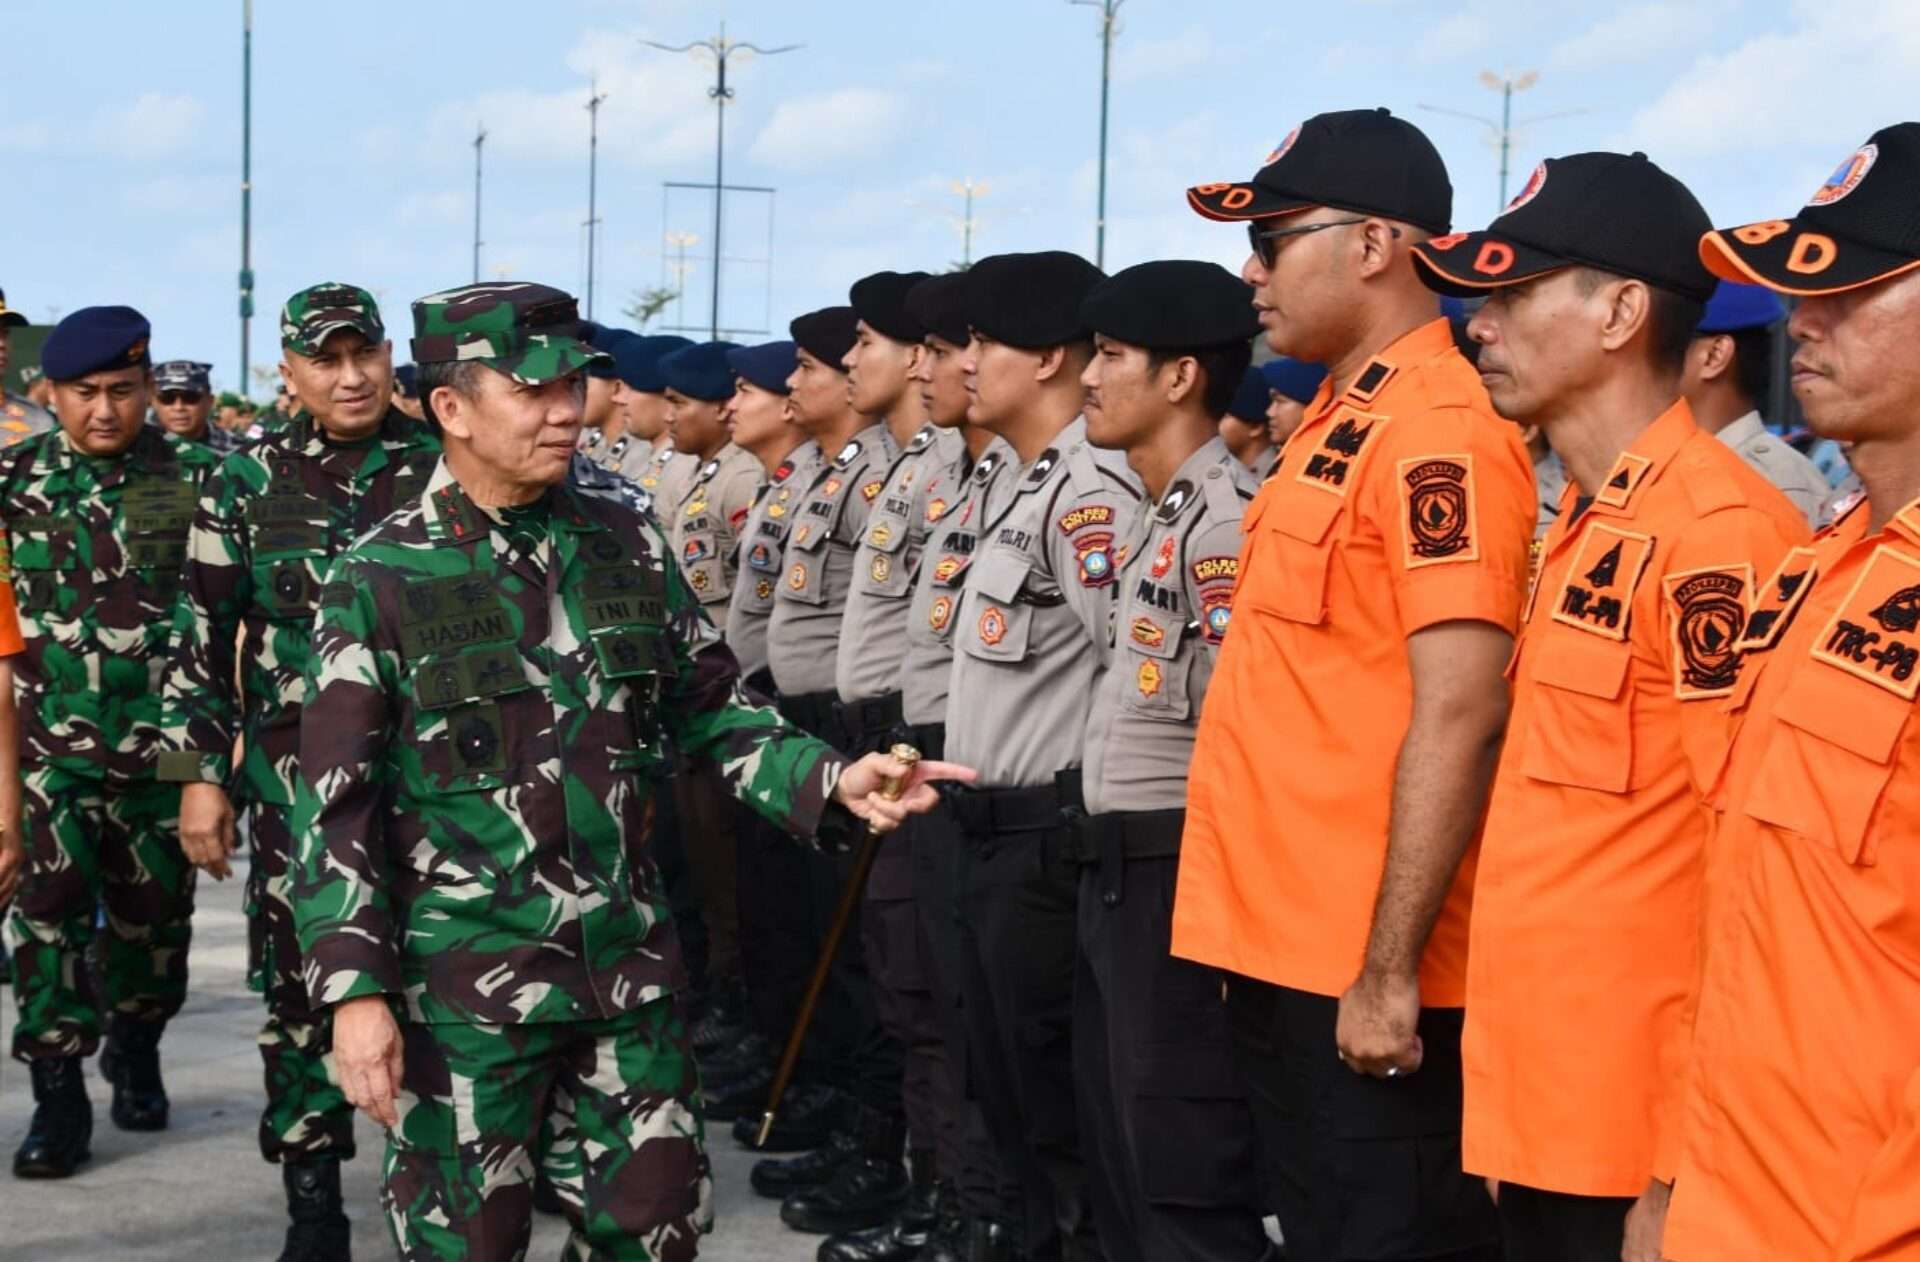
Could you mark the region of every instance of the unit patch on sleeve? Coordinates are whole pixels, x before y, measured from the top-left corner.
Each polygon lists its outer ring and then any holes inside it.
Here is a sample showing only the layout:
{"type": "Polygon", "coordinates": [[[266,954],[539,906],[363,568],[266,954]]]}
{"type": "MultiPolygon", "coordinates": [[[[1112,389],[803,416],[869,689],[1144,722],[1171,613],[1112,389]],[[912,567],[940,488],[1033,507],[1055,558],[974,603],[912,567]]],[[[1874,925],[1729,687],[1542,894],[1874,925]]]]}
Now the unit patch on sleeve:
{"type": "Polygon", "coordinates": [[[1111,548],[1112,534],[1105,532],[1089,532],[1075,542],[1079,577],[1083,586],[1094,588],[1105,586],[1113,580],[1115,571],[1111,548]]]}
{"type": "Polygon", "coordinates": [[[1472,455],[1459,454],[1401,460],[1398,467],[1405,506],[1403,517],[1406,567],[1410,569],[1438,563],[1472,561],[1478,557],[1473,494],[1472,455]]]}
{"type": "Polygon", "coordinates": [[[1238,559],[1229,555],[1197,559],[1189,568],[1194,578],[1204,636],[1207,642],[1216,646],[1223,642],[1230,620],[1232,602],[1238,579],[1238,559]]]}
{"type": "Polygon", "coordinates": [[[1695,570],[1665,577],[1669,608],[1675,696],[1685,701],[1731,694],[1742,662],[1736,645],[1748,617],[1752,578],[1750,565],[1695,570]]]}

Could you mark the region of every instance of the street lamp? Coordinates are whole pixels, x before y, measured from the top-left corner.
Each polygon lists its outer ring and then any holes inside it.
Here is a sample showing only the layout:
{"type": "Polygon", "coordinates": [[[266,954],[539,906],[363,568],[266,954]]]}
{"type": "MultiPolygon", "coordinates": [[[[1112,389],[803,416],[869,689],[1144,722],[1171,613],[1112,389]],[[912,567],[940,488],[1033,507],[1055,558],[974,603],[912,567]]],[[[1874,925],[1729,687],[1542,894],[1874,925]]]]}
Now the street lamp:
{"type": "Polygon", "coordinates": [[[737,53],[775,55],[800,48],[799,43],[765,49],[747,42],[731,40],[726,36],[724,21],[717,36],[677,46],[646,40],[640,42],[662,51],[703,53],[712,56],[716,67],[716,84],[707,91],[716,106],[712,300],[711,307],[711,338],[718,341],[721,272],[722,210],[724,187],[724,109],[735,93],[727,84],[727,68],[730,57],[737,53]]]}
{"type": "Polygon", "coordinates": [[[1072,4],[1099,8],[1101,12],[1102,34],[1102,60],[1098,152],[1098,183],[1096,229],[1096,265],[1104,268],[1104,243],[1106,223],[1106,201],[1109,101],[1112,48],[1118,10],[1125,0],[1069,0],[1072,4]]]}
{"type": "Polygon", "coordinates": [[[1512,120],[1511,105],[1513,96],[1534,86],[1540,78],[1538,71],[1527,71],[1517,75],[1502,76],[1491,71],[1482,71],[1478,78],[1482,85],[1501,94],[1502,110],[1499,120],[1464,111],[1422,103],[1418,108],[1479,123],[1488,128],[1499,152],[1498,196],[1497,207],[1503,209],[1507,204],[1510,152],[1513,139],[1519,128],[1545,121],[1573,116],[1586,111],[1578,109],[1524,118],[1517,127],[1512,120]]]}
{"type": "Polygon", "coordinates": [[[676,260],[672,267],[675,283],[675,298],[679,321],[684,325],[684,298],[687,276],[690,266],[687,260],[687,249],[699,241],[697,234],[681,231],[675,231],[665,234],[665,244],[674,248],[676,260]]]}

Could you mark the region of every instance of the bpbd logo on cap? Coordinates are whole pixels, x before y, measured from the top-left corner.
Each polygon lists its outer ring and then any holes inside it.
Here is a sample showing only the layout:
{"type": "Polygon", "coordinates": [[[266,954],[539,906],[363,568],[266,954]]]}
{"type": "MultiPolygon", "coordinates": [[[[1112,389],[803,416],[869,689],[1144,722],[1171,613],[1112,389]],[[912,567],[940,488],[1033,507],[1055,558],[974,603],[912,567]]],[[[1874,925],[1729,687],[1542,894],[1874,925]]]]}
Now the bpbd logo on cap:
{"type": "Polygon", "coordinates": [[[1538,163],[1522,188],[1508,204],[1503,213],[1510,213],[1528,204],[1538,195],[1547,179],[1547,167],[1545,162],[1538,163]]]}
{"type": "Polygon", "coordinates": [[[1262,166],[1270,166],[1286,155],[1294,145],[1299,135],[1300,127],[1296,126],[1287,135],[1266,157],[1263,162],[1262,166]]]}
{"type": "Polygon", "coordinates": [[[1842,163],[1815,192],[1806,204],[1810,206],[1826,206],[1838,202],[1854,191],[1869,173],[1878,157],[1878,145],[1869,143],[1859,148],[1842,163]]]}

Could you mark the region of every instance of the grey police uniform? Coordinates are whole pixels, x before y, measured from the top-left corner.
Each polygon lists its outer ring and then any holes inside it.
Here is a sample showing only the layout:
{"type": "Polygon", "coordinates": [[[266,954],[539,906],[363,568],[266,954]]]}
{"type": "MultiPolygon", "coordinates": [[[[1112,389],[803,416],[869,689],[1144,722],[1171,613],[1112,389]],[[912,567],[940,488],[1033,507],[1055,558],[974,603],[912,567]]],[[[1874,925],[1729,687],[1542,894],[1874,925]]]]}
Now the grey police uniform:
{"type": "Polygon", "coordinates": [[[1109,635],[1111,659],[1097,686],[1087,720],[1084,786],[1088,815],[1075,825],[1081,864],[1072,1046],[1079,1121],[1102,1223],[1126,1222],[1128,1239],[1109,1246],[1112,1262],[1166,1257],[1256,1258],[1266,1249],[1252,1177],[1256,1154],[1248,1104],[1239,1092],[1217,972],[1170,956],[1171,914],[1192,749],[1216,653],[1228,631],[1242,517],[1259,481],[1214,437],[1182,462],[1158,504],[1147,507],[1127,539],[1109,635]]]}
{"type": "Polygon", "coordinates": [[[1106,629],[1117,583],[1117,551],[1141,503],[1138,485],[1118,455],[1085,444],[1085,422],[1075,419],[1045,452],[1019,472],[1009,502],[987,517],[953,617],[954,661],[947,731],[947,756],[980,770],[979,785],[950,794],[926,830],[957,854],[960,993],[968,1069],[992,1143],[1003,1201],[1019,1205],[1029,1246],[1057,1232],[1081,1240],[1092,1234],[1087,1173],[1078,1140],[1070,1043],[1078,872],[1068,818],[1080,812],[1079,765],[1088,707],[1105,651],[1106,629]]]}
{"type": "Polygon", "coordinates": [[[26,397],[7,392],[0,399],[0,448],[14,446],[38,434],[52,430],[58,423],[53,414],[26,397]]]}
{"type": "Polygon", "coordinates": [[[1717,437],[1784,494],[1815,528],[1822,524],[1822,510],[1831,493],[1827,479],[1812,462],[1780,438],[1769,432],[1758,411],[1750,411],[1719,432],[1717,437]]]}
{"type": "Polygon", "coordinates": [[[810,440],[797,447],[769,474],[756,496],[744,528],[738,533],[734,593],[727,612],[725,636],[739,663],[742,677],[771,696],[772,685],[768,661],[768,626],[774,606],[776,585],[781,575],[785,544],[794,519],[796,490],[808,486],[825,461],[818,445],[810,440]]]}
{"type": "Polygon", "coordinates": [[[738,540],[766,471],[751,453],[729,442],[715,456],[700,464],[676,503],[662,515],[677,560],[688,583],[717,626],[724,628],[728,620],[727,606],[735,587],[738,540]]]}

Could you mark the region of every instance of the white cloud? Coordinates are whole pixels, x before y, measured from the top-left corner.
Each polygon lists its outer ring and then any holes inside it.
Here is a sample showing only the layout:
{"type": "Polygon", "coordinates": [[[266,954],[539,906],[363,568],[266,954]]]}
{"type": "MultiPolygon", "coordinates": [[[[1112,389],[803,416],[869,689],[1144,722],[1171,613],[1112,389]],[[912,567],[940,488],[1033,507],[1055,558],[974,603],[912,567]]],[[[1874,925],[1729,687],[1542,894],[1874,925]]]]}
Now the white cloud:
{"type": "Polygon", "coordinates": [[[1135,41],[1122,37],[1116,41],[1114,53],[1114,79],[1121,83],[1135,83],[1186,75],[1199,71],[1214,70],[1239,59],[1237,49],[1220,46],[1209,29],[1195,25],[1164,39],[1135,41]]]}
{"type": "Polygon", "coordinates": [[[96,147],[104,151],[135,158],[163,155],[181,149],[197,135],[204,108],[195,97],[180,93],[147,92],[126,106],[100,108],[89,125],[89,134],[96,147]]]}
{"type": "Polygon", "coordinates": [[[172,213],[214,210],[230,213],[237,208],[239,191],[236,177],[225,179],[196,176],[164,175],[123,185],[120,199],[130,208],[143,213],[172,213]]]}
{"type": "Polygon", "coordinates": [[[750,158],[771,168],[798,168],[859,155],[871,160],[904,130],[907,99],[897,92],[862,88],[848,88],[780,103],[749,149],[750,158]]]}
{"type": "Polygon", "coordinates": [[[1558,71],[1586,71],[1615,65],[1642,63],[1654,52],[1671,53],[1703,42],[1721,27],[1731,7],[1727,0],[1651,0],[1612,12],[1553,50],[1546,59],[1547,68],[1558,71]]]}
{"type": "Polygon", "coordinates": [[[1468,10],[1454,13],[1426,27],[1420,32],[1415,49],[1415,56],[1420,62],[1435,63],[1455,60],[1479,51],[1490,43],[1493,32],[1493,23],[1481,12],[1468,10]]]}

